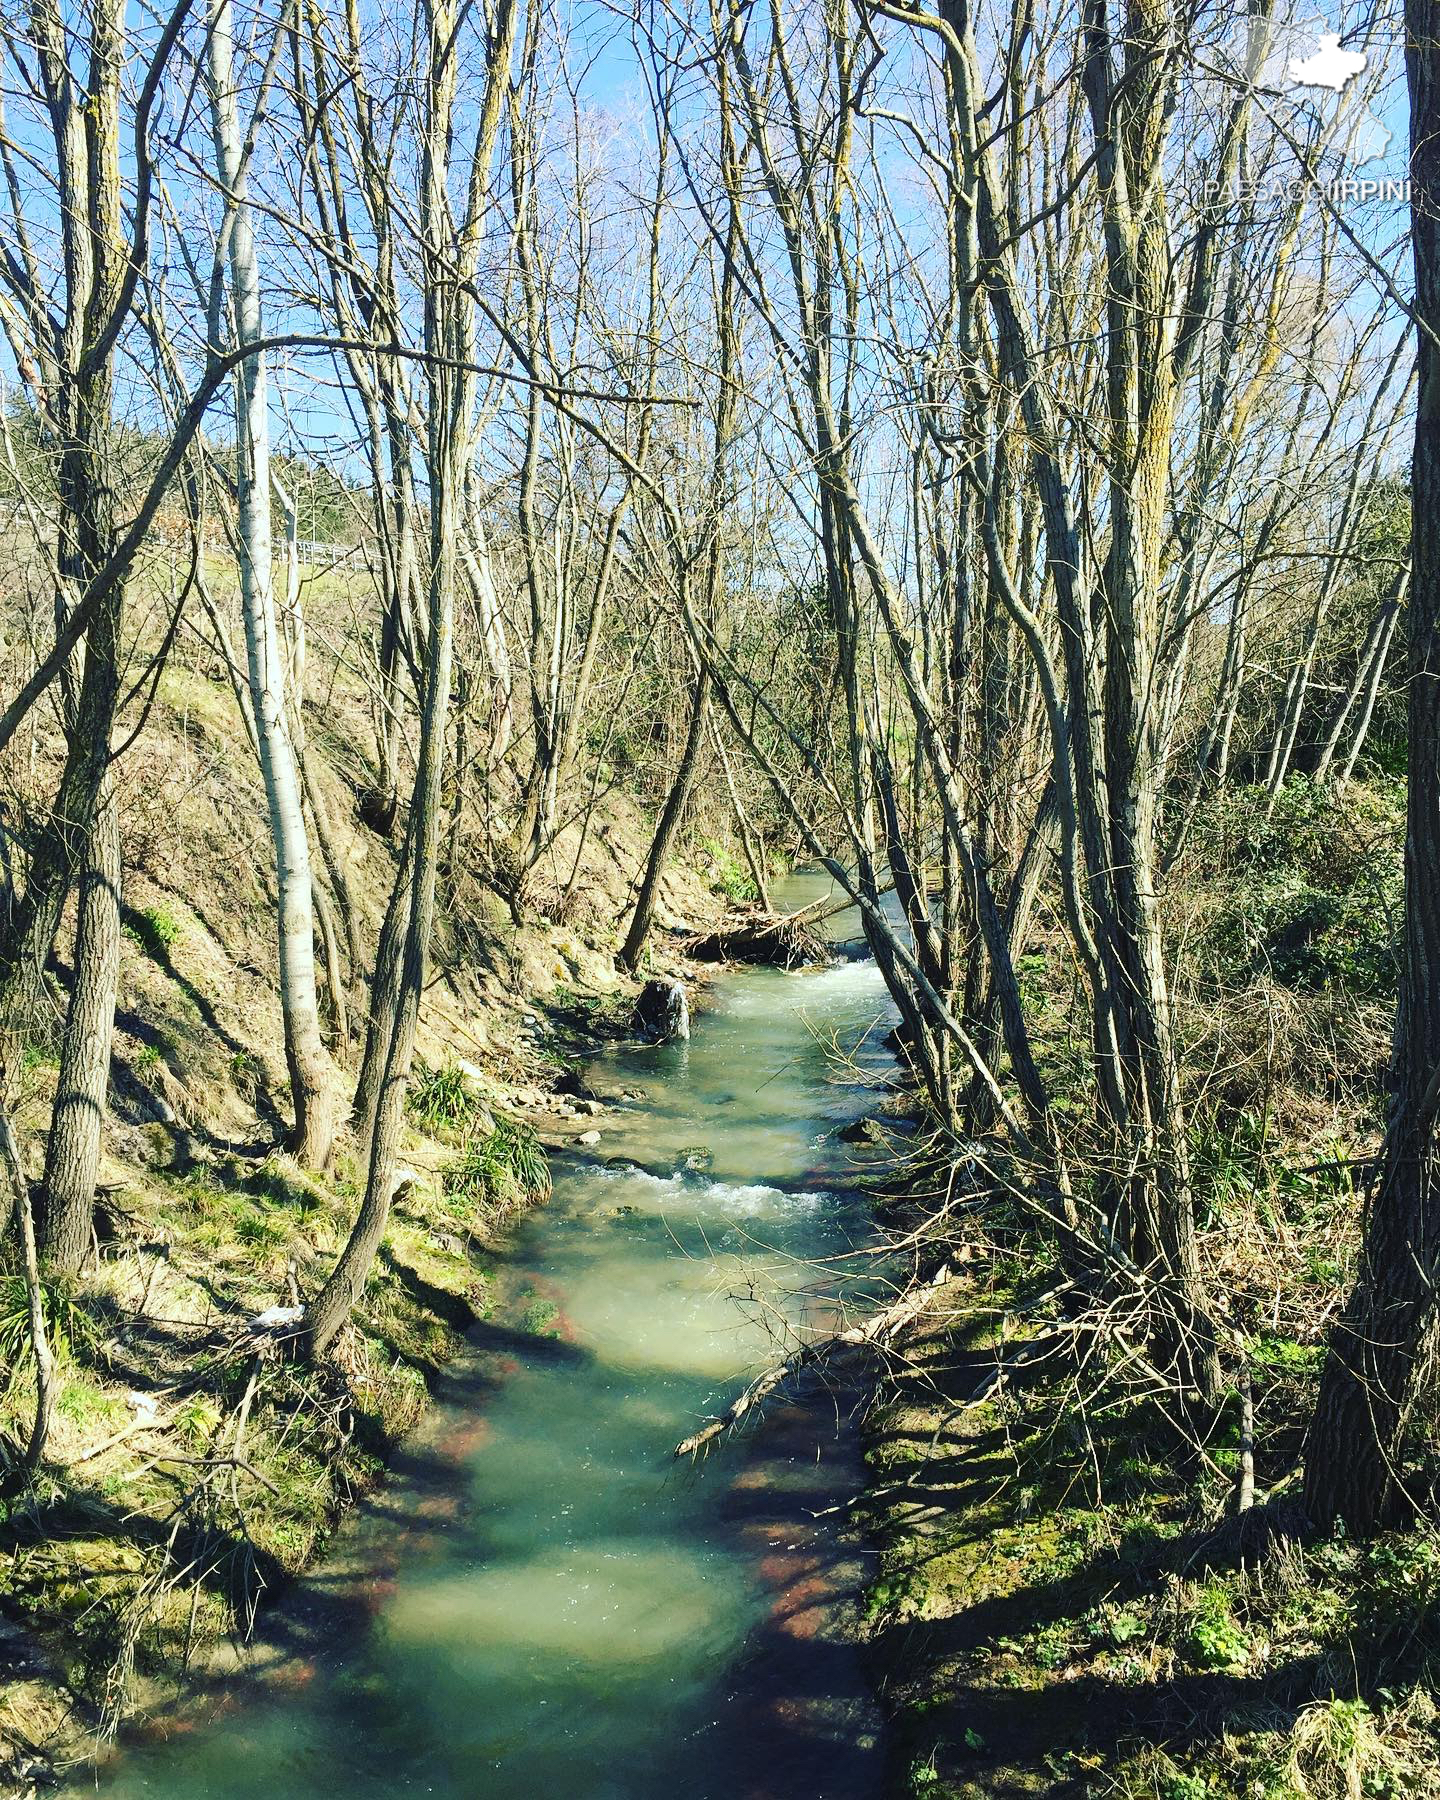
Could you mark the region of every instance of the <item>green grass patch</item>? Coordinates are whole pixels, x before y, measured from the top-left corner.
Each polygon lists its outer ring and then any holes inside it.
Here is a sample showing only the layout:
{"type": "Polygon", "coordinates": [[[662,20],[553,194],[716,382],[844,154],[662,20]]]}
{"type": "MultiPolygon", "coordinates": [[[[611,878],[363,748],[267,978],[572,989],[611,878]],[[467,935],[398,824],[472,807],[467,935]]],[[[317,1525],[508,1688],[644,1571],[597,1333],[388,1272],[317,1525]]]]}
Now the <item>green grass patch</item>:
{"type": "Polygon", "coordinates": [[[472,1142],[446,1166],[443,1178],[444,1192],[449,1199],[466,1208],[506,1206],[535,1202],[550,1192],[551,1180],[546,1156],[533,1130],[517,1121],[497,1117],[493,1130],[472,1142]]]}
{"type": "Polygon", "coordinates": [[[406,1103],[410,1118],[430,1135],[440,1137],[461,1137],[472,1131],[486,1110],[480,1096],[476,1094],[463,1070],[452,1063],[433,1068],[421,1062],[409,1087],[406,1103]]]}

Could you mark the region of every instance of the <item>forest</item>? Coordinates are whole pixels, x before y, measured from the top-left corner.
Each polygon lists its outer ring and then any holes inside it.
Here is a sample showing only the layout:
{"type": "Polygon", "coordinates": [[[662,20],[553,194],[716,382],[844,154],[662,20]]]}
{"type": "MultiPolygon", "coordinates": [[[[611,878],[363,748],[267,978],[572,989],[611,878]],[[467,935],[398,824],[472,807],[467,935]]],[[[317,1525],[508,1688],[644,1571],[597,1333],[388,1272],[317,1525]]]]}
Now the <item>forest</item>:
{"type": "MultiPolygon", "coordinates": [[[[0,0],[0,1790],[232,1796],[275,1699],[310,1682],[409,1735],[356,1755],[355,1793],[804,1800],[875,1796],[1338,1800],[1440,1793],[1440,537],[1440,36],[1430,0],[739,0],[0,0]],[[390,1629],[447,1673],[475,1747],[445,1749],[361,1641],[357,1546],[394,1534],[396,1568],[498,1508],[536,1534],[554,1494],[606,1486],[656,1559],[604,1653],[550,1618],[588,1591],[547,1537],[496,1601],[503,1556],[422,1633],[402,1573],[390,1629]],[[731,1710],[680,1775],[646,1759],[685,1738],[689,1679],[731,1710]],[[683,1627],[704,1540],[707,1592],[744,1591],[712,1643],[683,1627]],[[567,1708],[567,1750],[510,1691],[517,1640],[536,1689],[567,1708]],[[712,1548],[772,1488],[771,1557],[712,1548]],[[229,1695],[215,1747],[205,1697],[262,1661],[265,1704],[229,1695]],[[712,1294],[672,1321],[667,1297],[713,1254],[712,1294]],[[826,1472],[811,1504],[782,1495],[807,1458],[826,1472]],[[599,1374],[644,1366],[654,1379],[622,1402],[599,1374]],[[753,1646],[767,1581],[775,1676],[753,1646]],[[749,1334],[703,1350],[738,1307],[749,1334]],[[556,1466],[520,1475],[548,1431],[556,1466]]],[[[282,1800],[334,1790],[283,1759],[264,1783],[282,1800]]],[[[287,1731],[316,1732],[323,1703],[286,1699],[287,1731]]]]}

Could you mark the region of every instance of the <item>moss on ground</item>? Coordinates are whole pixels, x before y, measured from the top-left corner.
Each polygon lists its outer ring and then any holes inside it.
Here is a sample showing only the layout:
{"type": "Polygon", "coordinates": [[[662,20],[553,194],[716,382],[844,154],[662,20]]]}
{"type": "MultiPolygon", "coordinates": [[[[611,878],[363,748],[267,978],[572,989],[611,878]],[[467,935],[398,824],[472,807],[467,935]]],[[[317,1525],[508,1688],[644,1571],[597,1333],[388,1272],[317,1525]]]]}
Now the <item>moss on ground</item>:
{"type": "MultiPolygon", "coordinates": [[[[258,1162],[232,1157],[178,1174],[150,1172],[108,1199],[109,1232],[98,1271],[70,1290],[54,1331],[61,1373],[47,1466],[31,1489],[0,1506],[0,1542],[6,1557],[4,1653],[12,1676],[0,1729],[8,1740],[12,1775],[45,1750],[64,1719],[103,1732],[124,1716],[135,1678],[173,1675],[246,1618],[316,1557],[344,1505],[376,1482],[392,1449],[419,1418],[434,1380],[488,1304],[489,1282],[478,1261],[485,1225],[471,1217],[462,1238],[437,1200],[425,1214],[396,1212],[376,1269],[336,1363],[315,1370],[256,1340],[247,1319],[284,1300],[293,1282],[313,1292],[347,1230],[355,1202],[353,1174],[321,1181],[275,1154],[258,1162]]],[[[23,1362],[4,1401],[2,1423],[18,1434],[32,1400],[23,1362]]]]}
{"type": "Polygon", "coordinates": [[[1440,1792],[1440,1724],[1431,1694],[1440,1666],[1440,1532],[1427,1528],[1365,1544],[1305,1538],[1283,1502],[1226,1524],[1219,1474],[1163,1451],[1165,1424],[1141,1403],[1103,1410],[1086,1425],[1047,1384],[969,1405],[976,1384],[973,1320],[961,1314],[912,1347],[907,1367],[868,1425],[868,1523],[880,1553],[867,1613],[872,1652],[891,1720],[890,1792],[930,1800],[1010,1800],[1027,1795],[1083,1800],[1389,1800],[1440,1792]]]}

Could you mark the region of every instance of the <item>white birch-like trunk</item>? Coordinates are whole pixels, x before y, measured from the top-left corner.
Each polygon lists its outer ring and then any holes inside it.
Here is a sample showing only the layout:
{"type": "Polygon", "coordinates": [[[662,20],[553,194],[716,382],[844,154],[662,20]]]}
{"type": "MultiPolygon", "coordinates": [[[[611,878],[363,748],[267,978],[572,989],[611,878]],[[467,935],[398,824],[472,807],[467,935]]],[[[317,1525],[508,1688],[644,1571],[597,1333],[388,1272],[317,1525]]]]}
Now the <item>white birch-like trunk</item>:
{"type": "MultiPolygon", "coordinates": [[[[297,762],[287,719],[285,661],[280,640],[272,576],[269,443],[264,356],[258,352],[239,365],[236,388],[240,576],[250,692],[276,861],[279,970],[287,1056],[296,1118],[295,1155],[308,1166],[323,1167],[328,1160],[333,1132],[333,1104],[327,1059],[320,1033],[315,978],[312,881],[297,762]]],[[[242,139],[233,81],[233,15],[230,0],[211,0],[207,51],[213,134],[218,173],[228,204],[228,250],[235,331],[241,345],[260,342],[263,333],[258,262],[245,186],[242,139]]]]}

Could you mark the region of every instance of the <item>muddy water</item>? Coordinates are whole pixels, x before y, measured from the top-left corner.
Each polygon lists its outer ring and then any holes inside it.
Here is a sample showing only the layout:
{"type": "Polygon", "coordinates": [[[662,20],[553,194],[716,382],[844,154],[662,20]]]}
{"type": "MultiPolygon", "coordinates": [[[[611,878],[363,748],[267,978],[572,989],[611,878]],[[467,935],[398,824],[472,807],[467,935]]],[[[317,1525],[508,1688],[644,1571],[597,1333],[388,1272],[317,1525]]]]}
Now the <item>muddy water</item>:
{"type": "Polygon", "coordinates": [[[770,1358],[777,1310],[814,1319],[825,1306],[817,1263],[867,1239],[865,1208],[848,1189],[854,1154],[833,1134],[873,1103],[889,1009],[873,964],[847,963],[789,976],[757,969],[718,980],[689,1045],[609,1052],[588,1073],[596,1092],[635,1094],[588,1159],[558,1162],[554,1202],[525,1222],[498,1276],[503,1298],[381,1496],[358,1511],[326,1565],[273,1618],[245,1673],[150,1743],[130,1747],[100,1784],[112,1800],[322,1800],[416,1794],[475,1800],[862,1800],[879,1790],[879,1757],[861,1667],[839,1623],[864,1570],[827,1511],[857,1486],[854,1443],[836,1403],[772,1409],[765,1427],[697,1467],[672,1463],[669,1448],[770,1358]],[[835,1044],[854,1055],[852,1078],[836,1079],[835,1044]]]}

